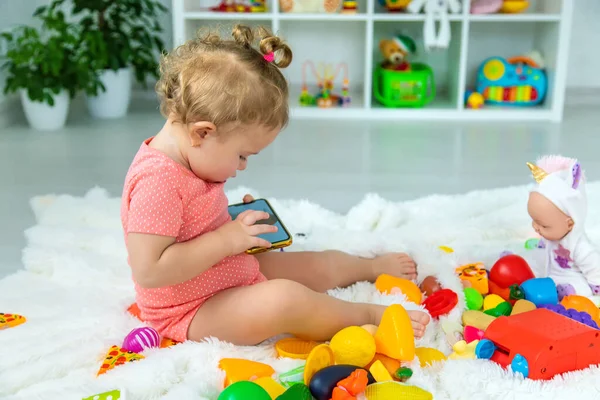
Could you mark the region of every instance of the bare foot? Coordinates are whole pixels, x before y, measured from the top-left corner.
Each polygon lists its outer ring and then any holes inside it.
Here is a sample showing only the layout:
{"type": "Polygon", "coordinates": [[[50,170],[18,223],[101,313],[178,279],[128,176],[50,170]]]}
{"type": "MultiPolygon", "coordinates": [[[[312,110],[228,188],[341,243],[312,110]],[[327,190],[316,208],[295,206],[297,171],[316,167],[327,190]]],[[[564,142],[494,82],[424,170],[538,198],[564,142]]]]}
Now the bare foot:
{"type": "Polygon", "coordinates": [[[410,280],[415,280],[417,277],[417,266],[414,260],[406,253],[389,253],[377,257],[372,260],[373,271],[375,276],[376,277],[382,274],[386,274],[410,280]]]}
{"type": "Polygon", "coordinates": [[[430,317],[427,313],[420,311],[407,311],[408,314],[411,320],[415,338],[420,338],[424,336],[426,326],[430,321],[430,317]]]}

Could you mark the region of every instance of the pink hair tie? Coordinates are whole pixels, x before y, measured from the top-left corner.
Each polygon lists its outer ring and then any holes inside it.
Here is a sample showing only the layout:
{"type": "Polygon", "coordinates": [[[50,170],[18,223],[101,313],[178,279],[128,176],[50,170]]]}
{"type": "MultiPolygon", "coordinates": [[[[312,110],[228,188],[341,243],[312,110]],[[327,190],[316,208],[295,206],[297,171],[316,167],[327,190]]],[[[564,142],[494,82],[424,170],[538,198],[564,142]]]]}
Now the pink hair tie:
{"type": "Polygon", "coordinates": [[[274,57],[274,52],[270,52],[264,55],[263,56],[264,60],[268,62],[268,63],[272,63],[274,61],[275,55],[274,57]]]}

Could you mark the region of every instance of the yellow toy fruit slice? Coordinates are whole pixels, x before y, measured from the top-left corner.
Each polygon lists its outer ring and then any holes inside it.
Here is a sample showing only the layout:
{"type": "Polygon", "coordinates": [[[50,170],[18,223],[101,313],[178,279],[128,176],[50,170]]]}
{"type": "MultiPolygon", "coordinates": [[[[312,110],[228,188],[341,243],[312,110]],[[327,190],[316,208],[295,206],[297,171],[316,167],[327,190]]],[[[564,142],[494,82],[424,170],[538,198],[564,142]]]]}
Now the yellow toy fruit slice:
{"type": "Polygon", "coordinates": [[[484,298],[483,307],[484,311],[486,311],[494,308],[505,301],[503,298],[498,295],[494,294],[489,294],[484,298]]]}
{"type": "Polygon", "coordinates": [[[410,361],[414,359],[415,352],[414,333],[409,315],[401,305],[396,304],[388,307],[384,312],[381,322],[375,335],[376,352],[397,360],[406,361],[410,361]]]}
{"type": "Polygon", "coordinates": [[[386,368],[381,361],[377,360],[371,366],[369,370],[372,375],[377,382],[393,381],[392,377],[386,368]]]}
{"type": "Polygon", "coordinates": [[[397,360],[391,358],[385,355],[376,353],[373,359],[364,369],[370,369],[371,366],[378,361],[381,362],[391,376],[393,376],[397,370],[401,367],[401,363],[397,360]]]}
{"type": "Polygon", "coordinates": [[[440,361],[444,361],[448,358],[442,352],[438,350],[433,348],[424,347],[420,347],[415,349],[415,354],[418,358],[422,368],[433,365],[434,362],[440,361]]]}
{"type": "Polygon", "coordinates": [[[312,350],[307,358],[304,370],[304,384],[309,385],[311,379],[314,374],[319,371],[329,366],[334,365],[335,361],[334,353],[331,348],[326,344],[322,344],[317,346],[312,350]]]}
{"type": "Polygon", "coordinates": [[[313,341],[309,341],[296,338],[285,338],[278,341],[275,345],[276,351],[280,357],[285,357],[295,359],[306,359],[310,353],[319,343],[313,341]]]}
{"type": "Polygon", "coordinates": [[[233,383],[240,381],[251,381],[263,377],[270,377],[275,373],[274,369],[269,365],[245,359],[225,358],[220,360],[219,364],[219,368],[223,370],[226,374],[224,386],[226,387],[233,383]]]}
{"type": "Polygon", "coordinates": [[[375,283],[377,290],[384,294],[392,294],[398,290],[402,292],[408,299],[410,301],[416,304],[421,304],[422,298],[422,293],[419,287],[413,282],[407,279],[399,278],[386,274],[382,274],[377,279],[375,283]]]}
{"type": "Polygon", "coordinates": [[[358,326],[350,326],[336,333],[331,340],[329,345],[334,354],[336,364],[345,364],[354,365],[361,368],[368,364],[373,358],[376,351],[375,338],[366,330],[358,326]]]}
{"type": "Polygon", "coordinates": [[[393,381],[388,382],[384,382],[372,384],[367,387],[364,393],[367,400],[384,400],[399,399],[422,400],[432,400],[433,398],[432,394],[420,388],[393,381]]]}
{"type": "Polygon", "coordinates": [[[253,381],[263,388],[270,395],[271,399],[275,399],[284,393],[286,389],[280,384],[270,377],[262,377],[253,381]]]}

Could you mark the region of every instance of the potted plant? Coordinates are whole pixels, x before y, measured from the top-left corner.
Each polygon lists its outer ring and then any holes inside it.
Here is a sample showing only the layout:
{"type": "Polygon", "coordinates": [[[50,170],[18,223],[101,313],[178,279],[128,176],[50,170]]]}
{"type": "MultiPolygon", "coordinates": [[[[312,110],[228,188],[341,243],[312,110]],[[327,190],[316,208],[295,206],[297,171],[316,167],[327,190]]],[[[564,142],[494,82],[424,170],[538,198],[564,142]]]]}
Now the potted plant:
{"type": "MultiPolygon", "coordinates": [[[[78,19],[82,29],[82,40],[81,47],[89,53],[88,59],[93,60],[92,68],[98,72],[102,85],[98,87],[91,86],[86,90],[88,107],[92,116],[100,118],[116,118],[126,114],[130,102],[132,85],[132,73],[140,84],[146,87],[146,80],[150,76],[158,79],[158,54],[164,50],[164,43],[158,35],[163,30],[159,22],[160,15],[167,10],[158,0],[71,0],[73,5],[71,12],[78,19]]],[[[55,0],[54,3],[61,4],[66,0],[55,0]]]]}
{"type": "Polygon", "coordinates": [[[68,23],[63,12],[57,6],[37,8],[33,18],[41,20],[41,27],[37,29],[29,26],[18,26],[11,30],[0,34],[0,41],[4,42],[5,53],[0,55],[1,68],[7,72],[4,94],[19,93],[26,118],[32,128],[39,130],[56,130],[64,126],[69,110],[70,101],[80,89],[98,87],[100,83],[94,73],[88,66],[89,62],[78,46],[80,39],[80,30],[78,26],[68,23]]]}

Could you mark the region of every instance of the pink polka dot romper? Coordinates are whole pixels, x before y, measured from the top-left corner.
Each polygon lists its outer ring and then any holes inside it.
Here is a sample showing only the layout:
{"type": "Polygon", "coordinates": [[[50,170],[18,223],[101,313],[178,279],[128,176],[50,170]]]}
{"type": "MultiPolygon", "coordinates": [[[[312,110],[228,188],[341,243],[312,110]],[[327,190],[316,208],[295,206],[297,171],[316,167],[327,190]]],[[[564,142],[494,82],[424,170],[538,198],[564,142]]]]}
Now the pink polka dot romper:
{"type": "MultiPolygon", "coordinates": [[[[224,191],[224,184],[206,182],[197,177],[194,173],[156,149],[149,147],[152,137],[143,143],[134,159],[126,176],[121,207],[121,218],[126,240],[127,234],[132,232],[175,237],[177,242],[184,242],[216,229],[231,220],[227,209],[228,201],[224,191]]],[[[142,320],[152,326],[163,336],[179,341],[186,341],[189,326],[199,307],[214,294],[232,287],[252,285],[267,280],[259,271],[259,264],[254,256],[243,253],[232,257],[227,257],[209,269],[190,280],[176,285],[158,288],[142,288],[134,281],[137,302],[142,320]]]]}

